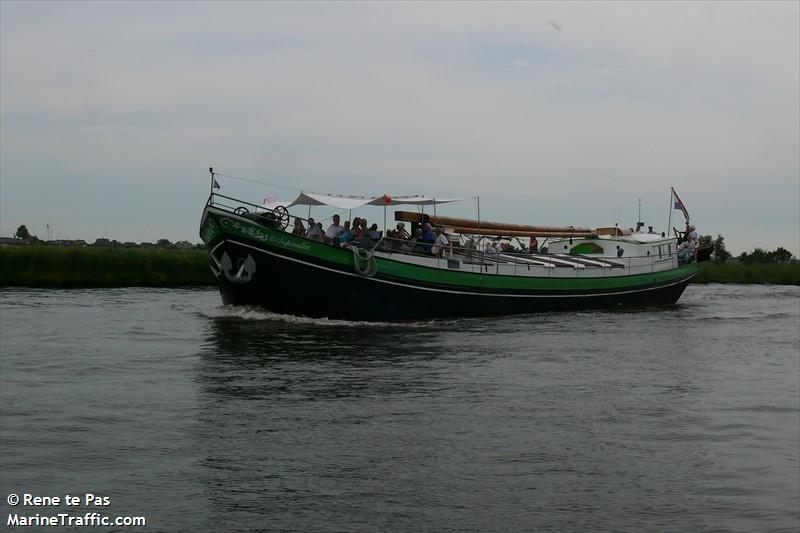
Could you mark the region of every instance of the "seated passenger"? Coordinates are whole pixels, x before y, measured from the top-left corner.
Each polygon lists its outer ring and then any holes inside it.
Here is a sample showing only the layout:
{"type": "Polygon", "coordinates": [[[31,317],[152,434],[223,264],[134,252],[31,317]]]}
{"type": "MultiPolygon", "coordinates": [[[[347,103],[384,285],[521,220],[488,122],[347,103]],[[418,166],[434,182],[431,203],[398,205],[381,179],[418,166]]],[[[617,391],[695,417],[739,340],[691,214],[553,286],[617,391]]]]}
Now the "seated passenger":
{"type": "MultiPolygon", "coordinates": [[[[359,246],[362,240],[369,239],[364,227],[360,225],[356,226],[355,223],[356,218],[354,220],[354,224],[351,230],[352,237],[353,238],[349,239],[348,246],[359,246]]],[[[362,222],[359,218],[359,224],[362,222]]]]}
{"type": "Polygon", "coordinates": [[[401,245],[401,251],[406,252],[412,252],[419,251],[420,244],[422,241],[422,237],[423,233],[421,228],[417,228],[415,231],[414,236],[409,238],[408,240],[401,245]]]}
{"type": "Polygon", "coordinates": [[[315,240],[320,240],[323,234],[321,230],[321,224],[318,225],[313,218],[308,218],[309,227],[304,237],[315,240]]]}
{"type": "Polygon", "coordinates": [[[537,238],[534,236],[530,238],[529,247],[529,253],[532,254],[537,254],[539,250],[538,249],[538,242],[537,238]]]}
{"type": "Polygon", "coordinates": [[[405,224],[402,222],[398,222],[395,229],[394,233],[394,237],[398,239],[405,239],[411,236],[408,233],[405,229],[405,224]]]}
{"type": "Polygon", "coordinates": [[[351,241],[354,235],[351,229],[350,225],[350,221],[345,221],[344,226],[344,231],[340,234],[338,239],[340,244],[344,244],[351,241]]]}
{"type": "Polygon", "coordinates": [[[387,235],[390,239],[390,246],[393,251],[399,251],[404,241],[409,235],[406,233],[404,224],[401,222],[396,225],[396,228],[393,230],[388,230],[387,235]]]}
{"type": "Polygon", "coordinates": [[[340,218],[338,214],[334,214],[332,218],[332,224],[326,229],[325,236],[327,240],[331,241],[336,238],[346,230],[340,223],[340,218]]]}
{"type": "Polygon", "coordinates": [[[382,232],[378,231],[378,227],[377,224],[372,224],[372,225],[369,229],[368,235],[371,240],[375,240],[376,241],[381,239],[381,233],[382,232]]]}
{"type": "Polygon", "coordinates": [[[299,217],[296,217],[294,223],[294,227],[292,231],[292,235],[305,236],[306,230],[302,221],[299,217]]]}

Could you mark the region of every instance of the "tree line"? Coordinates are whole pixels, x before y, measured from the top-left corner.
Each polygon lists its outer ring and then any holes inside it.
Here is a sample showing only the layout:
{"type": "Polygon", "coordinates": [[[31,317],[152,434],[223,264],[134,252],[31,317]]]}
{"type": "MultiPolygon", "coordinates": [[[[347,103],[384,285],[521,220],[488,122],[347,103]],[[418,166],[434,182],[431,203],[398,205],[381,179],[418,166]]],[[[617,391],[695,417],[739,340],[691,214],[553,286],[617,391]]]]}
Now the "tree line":
{"type": "Polygon", "coordinates": [[[51,241],[44,241],[35,235],[31,234],[27,227],[23,224],[18,227],[14,235],[15,238],[26,242],[30,244],[50,244],[74,246],[117,247],[143,247],[176,248],[186,249],[193,248],[205,248],[204,244],[194,244],[187,241],[178,241],[174,243],[165,238],[158,239],[155,244],[144,242],[140,243],[130,242],[122,242],[105,238],[97,238],[94,243],[88,243],[81,239],[72,240],[68,239],[64,239],[51,241]]]}
{"type": "MultiPolygon", "coordinates": [[[[785,263],[792,259],[792,253],[783,247],[779,247],[772,251],[767,251],[761,248],[756,248],[751,252],[743,252],[735,258],[739,263],[751,264],[785,263]]],[[[712,240],[712,236],[701,236],[699,243],[700,247],[704,247],[713,246],[714,263],[718,264],[723,264],[729,262],[734,256],[726,250],[723,235],[718,235],[716,239],[712,240]]]]}

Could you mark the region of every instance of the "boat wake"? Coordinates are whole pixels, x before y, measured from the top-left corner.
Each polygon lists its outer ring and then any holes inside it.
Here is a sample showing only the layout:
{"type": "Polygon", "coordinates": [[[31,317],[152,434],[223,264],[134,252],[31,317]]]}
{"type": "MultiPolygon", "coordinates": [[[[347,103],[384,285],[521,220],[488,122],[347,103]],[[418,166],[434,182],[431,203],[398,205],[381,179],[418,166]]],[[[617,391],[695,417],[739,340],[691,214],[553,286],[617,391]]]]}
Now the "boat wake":
{"type": "MultiPolygon", "coordinates": [[[[297,325],[312,325],[316,327],[333,327],[340,328],[345,327],[349,328],[358,327],[385,328],[389,326],[396,327],[398,323],[385,322],[357,321],[322,318],[313,318],[276,313],[268,311],[262,308],[250,306],[227,306],[222,305],[209,308],[195,310],[197,313],[206,318],[217,319],[227,319],[251,321],[258,321],[281,322],[297,325]]],[[[404,328],[429,327],[432,322],[427,321],[423,322],[413,322],[403,323],[404,328]]]]}

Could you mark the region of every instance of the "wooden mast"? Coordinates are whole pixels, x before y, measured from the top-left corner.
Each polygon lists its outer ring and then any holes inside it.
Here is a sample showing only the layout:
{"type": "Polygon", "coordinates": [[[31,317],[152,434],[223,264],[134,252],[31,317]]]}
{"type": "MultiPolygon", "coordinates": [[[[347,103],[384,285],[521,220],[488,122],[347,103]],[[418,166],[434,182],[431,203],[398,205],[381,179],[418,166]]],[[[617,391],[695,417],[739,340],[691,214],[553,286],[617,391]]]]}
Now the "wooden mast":
{"type": "Polygon", "coordinates": [[[596,235],[596,231],[588,228],[541,226],[535,226],[516,224],[491,222],[440,216],[425,216],[418,213],[402,211],[396,211],[394,220],[413,223],[429,222],[434,225],[451,227],[455,233],[504,236],[513,237],[527,237],[531,236],[542,237],[590,237],[596,235]]]}

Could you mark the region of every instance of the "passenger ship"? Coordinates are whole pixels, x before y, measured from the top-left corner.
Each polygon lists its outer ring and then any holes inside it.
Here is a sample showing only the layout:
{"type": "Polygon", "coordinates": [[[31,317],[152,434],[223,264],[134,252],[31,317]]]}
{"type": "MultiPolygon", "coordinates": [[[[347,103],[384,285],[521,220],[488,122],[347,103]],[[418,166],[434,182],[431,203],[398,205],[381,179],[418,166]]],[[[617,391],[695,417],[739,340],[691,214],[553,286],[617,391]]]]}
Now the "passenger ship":
{"type": "Polygon", "coordinates": [[[450,242],[434,255],[424,247],[408,251],[399,240],[384,234],[364,245],[342,247],[336,242],[324,242],[291,233],[289,207],[323,205],[347,211],[366,205],[429,207],[453,201],[421,197],[352,197],[302,193],[289,205],[257,205],[220,194],[213,185],[201,219],[200,236],[209,249],[210,267],[217,280],[224,304],[256,306],[281,314],[365,321],[393,321],[456,317],[493,316],[549,311],[661,307],[674,305],[696,273],[696,261],[679,259],[676,237],[649,233],[628,233],[615,228],[561,228],[493,223],[442,217],[411,211],[396,211],[394,219],[410,223],[412,231],[425,222],[444,229],[450,242]],[[521,243],[532,236],[542,240],[542,251],[500,250],[487,244],[499,240],[521,243]]]}

